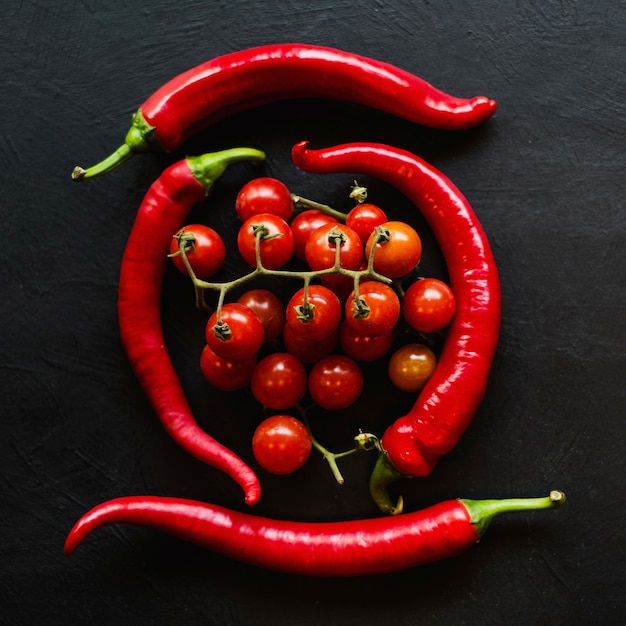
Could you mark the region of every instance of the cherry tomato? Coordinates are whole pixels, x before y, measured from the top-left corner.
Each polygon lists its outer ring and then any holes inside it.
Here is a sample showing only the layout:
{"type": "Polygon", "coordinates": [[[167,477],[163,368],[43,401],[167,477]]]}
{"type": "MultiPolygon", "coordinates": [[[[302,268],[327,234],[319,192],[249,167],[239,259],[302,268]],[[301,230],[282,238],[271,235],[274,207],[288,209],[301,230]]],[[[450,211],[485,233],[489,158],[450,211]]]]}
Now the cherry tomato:
{"type": "Polygon", "coordinates": [[[296,335],[293,331],[290,326],[285,324],[283,334],[283,341],[286,351],[298,358],[302,363],[314,363],[333,352],[338,342],[338,330],[326,336],[319,340],[312,340],[296,335]]]}
{"type": "Polygon", "coordinates": [[[218,324],[217,310],[211,315],[206,326],[205,336],[207,344],[217,355],[227,359],[236,360],[243,360],[255,355],[263,344],[264,336],[264,329],[260,319],[254,311],[248,307],[238,303],[227,303],[221,309],[221,325],[218,324]]]}
{"type": "MultiPolygon", "coordinates": [[[[374,249],[374,270],[389,278],[398,278],[404,276],[414,269],[420,260],[422,252],[422,244],[418,233],[408,224],[398,221],[388,221],[378,227],[386,233],[387,237],[377,242],[374,249]]],[[[366,245],[366,254],[368,258],[374,245],[375,233],[371,233],[366,245]]]]}
{"type": "Polygon", "coordinates": [[[415,392],[422,389],[436,368],[436,357],[432,351],[426,346],[421,344],[406,344],[394,352],[389,361],[388,366],[388,374],[391,381],[399,390],[410,392],[415,392]]]}
{"type": "Polygon", "coordinates": [[[278,410],[283,410],[298,404],[306,392],[307,376],[304,366],[300,360],[292,354],[281,352],[277,352],[264,357],[257,365],[252,375],[251,382],[251,389],[254,396],[259,403],[268,408],[278,410]]]}
{"type": "Polygon", "coordinates": [[[325,274],[320,277],[321,283],[332,291],[339,299],[341,303],[345,303],[353,289],[354,285],[354,280],[352,277],[339,274],[325,274]]]}
{"type": "Polygon", "coordinates": [[[402,305],[402,312],[405,319],[410,326],[416,330],[427,333],[441,330],[451,321],[455,311],[455,297],[450,287],[442,281],[432,278],[425,278],[417,281],[409,286],[404,295],[402,305]]]}
{"type": "Polygon", "coordinates": [[[339,335],[339,340],[342,350],[350,357],[361,362],[371,362],[379,359],[389,352],[395,339],[395,328],[384,334],[375,336],[369,336],[363,335],[344,321],[340,326],[339,335]]]}
{"type": "Polygon", "coordinates": [[[349,212],[346,218],[346,224],[354,230],[359,236],[364,246],[373,230],[378,226],[388,221],[387,216],[384,211],[377,206],[369,203],[364,203],[356,206],[349,212]]]}
{"type": "Polygon", "coordinates": [[[366,336],[374,336],[386,334],[395,327],[401,312],[401,305],[399,297],[391,287],[383,283],[375,281],[366,281],[359,285],[359,296],[357,301],[354,290],[345,303],[345,322],[357,332],[366,336]]]}
{"type": "Polygon", "coordinates": [[[256,267],[256,234],[259,229],[263,233],[260,240],[260,256],[262,265],[268,269],[278,269],[287,263],[293,254],[294,245],[293,234],[286,221],[279,217],[268,213],[252,215],[241,227],[238,233],[237,242],[240,253],[246,262],[252,267],[256,267]]]}
{"type": "Polygon", "coordinates": [[[185,253],[196,276],[203,279],[210,277],[220,269],[225,259],[226,249],[222,239],[216,231],[204,224],[191,224],[180,229],[173,238],[170,245],[170,253],[173,264],[182,274],[189,275],[181,254],[175,254],[184,246],[185,253]]]}
{"type": "Polygon", "coordinates": [[[245,221],[252,216],[263,213],[270,213],[278,216],[288,222],[293,212],[293,205],[290,192],[284,183],[276,179],[268,177],[261,177],[250,181],[242,187],[237,196],[235,203],[235,208],[240,220],[245,221]]]}
{"type": "Polygon", "coordinates": [[[285,308],[280,299],[271,291],[264,289],[253,289],[243,294],[239,297],[238,302],[250,308],[256,313],[264,327],[264,342],[267,343],[277,339],[282,333],[286,319],[285,308]]]}
{"type": "Polygon", "coordinates": [[[334,354],[323,358],[314,365],[309,373],[308,388],[313,401],[321,407],[330,410],[338,410],[346,408],[355,402],[362,392],[364,381],[362,373],[357,363],[347,356],[334,354]]]}
{"type": "Polygon", "coordinates": [[[248,385],[257,362],[257,357],[254,355],[243,360],[236,360],[226,359],[215,354],[207,344],[201,353],[200,364],[201,370],[204,377],[213,387],[222,391],[233,391],[241,389],[248,385]]]}
{"type": "Polygon", "coordinates": [[[294,216],[290,223],[294,238],[294,255],[302,261],[306,261],[305,250],[306,244],[311,234],[318,228],[324,225],[333,223],[334,225],[339,221],[334,217],[316,209],[310,209],[302,212],[294,216]]]}
{"type": "Polygon", "coordinates": [[[265,419],[256,429],[252,441],[253,454],[259,465],[269,472],[281,475],[292,473],[301,468],[309,458],[312,447],[311,437],[303,423],[291,416],[285,415],[275,415],[265,419]]]}
{"type": "Polygon", "coordinates": [[[309,285],[306,289],[302,288],[293,295],[286,308],[286,320],[293,333],[308,340],[317,341],[333,333],[338,329],[342,314],[341,304],[337,296],[329,289],[322,285],[309,285]]]}
{"type": "Polygon", "coordinates": [[[340,266],[347,269],[355,269],[359,268],[363,259],[363,245],[357,233],[346,225],[340,223],[336,224],[331,224],[322,225],[310,235],[305,248],[305,255],[307,263],[312,270],[319,270],[331,268],[335,265],[337,242],[340,241],[340,266]]]}

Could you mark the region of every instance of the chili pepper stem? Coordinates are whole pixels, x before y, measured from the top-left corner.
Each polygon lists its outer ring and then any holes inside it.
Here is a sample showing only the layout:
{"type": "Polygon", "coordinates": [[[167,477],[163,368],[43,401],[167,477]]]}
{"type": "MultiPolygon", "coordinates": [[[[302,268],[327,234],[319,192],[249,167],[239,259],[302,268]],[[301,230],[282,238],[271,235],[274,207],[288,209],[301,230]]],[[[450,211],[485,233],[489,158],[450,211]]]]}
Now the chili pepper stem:
{"type": "Polygon", "coordinates": [[[556,508],[562,506],[566,501],[565,493],[557,490],[552,490],[548,496],[531,498],[518,498],[483,500],[471,500],[461,499],[459,500],[468,510],[471,520],[477,531],[479,538],[484,534],[493,519],[499,515],[511,512],[542,510],[556,508]]]}
{"type": "Polygon", "coordinates": [[[134,154],[142,152],[147,152],[154,149],[158,149],[159,145],[154,134],[155,128],[146,122],[140,110],[133,115],[131,126],[122,145],[110,155],[98,163],[86,169],[79,166],[75,167],[72,173],[72,179],[77,181],[95,177],[109,172],[131,158],[134,154]]]}
{"type": "Polygon", "coordinates": [[[203,186],[206,194],[209,194],[214,184],[231,164],[244,161],[249,162],[262,162],[265,158],[265,153],[256,149],[244,147],[233,148],[192,157],[186,157],[189,167],[197,181],[203,186]]]}
{"type": "Polygon", "coordinates": [[[379,452],[377,460],[370,478],[369,488],[371,497],[382,512],[392,515],[396,515],[401,513],[403,509],[403,499],[400,495],[395,505],[392,501],[388,492],[388,486],[392,483],[404,477],[402,473],[398,471],[389,459],[388,455],[378,446],[379,452]]]}

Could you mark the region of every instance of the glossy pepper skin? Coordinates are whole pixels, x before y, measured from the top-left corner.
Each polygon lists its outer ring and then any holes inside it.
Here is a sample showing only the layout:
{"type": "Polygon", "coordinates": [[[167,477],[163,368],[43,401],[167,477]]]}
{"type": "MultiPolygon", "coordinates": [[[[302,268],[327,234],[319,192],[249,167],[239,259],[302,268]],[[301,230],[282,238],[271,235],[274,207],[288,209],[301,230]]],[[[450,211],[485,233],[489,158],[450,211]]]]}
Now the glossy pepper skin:
{"type": "Polygon", "coordinates": [[[292,156],[296,165],[307,172],[318,173],[347,172],[371,176],[389,183],[411,200],[425,217],[436,238],[446,262],[451,286],[456,297],[456,313],[446,332],[446,339],[435,371],[419,395],[409,413],[398,419],[386,429],[381,439],[381,445],[386,454],[380,456],[370,484],[372,494],[382,510],[391,513],[399,513],[399,507],[391,502],[386,489],[389,483],[403,476],[424,476],[430,473],[441,456],[452,450],[470,423],[484,395],[498,339],[501,313],[500,285],[495,261],[485,233],[467,200],[447,177],[431,165],[409,152],[381,144],[353,143],[317,150],[309,150],[305,141],[293,147],[292,156]]]}
{"type": "Polygon", "coordinates": [[[253,471],[237,456],[201,429],[193,416],[180,381],[172,364],[163,336],[160,312],[162,284],[172,237],[183,226],[190,209],[208,194],[213,184],[229,164],[241,161],[260,161],[265,157],[261,151],[247,148],[236,148],[179,161],[166,169],[150,187],[140,206],[123,255],[120,272],[118,302],[118,314],[121,339],[134,372],[162,423],[175,441],[196,458],[227,473],[244,489],[246,502],[253,505],[260,497],[259,481],[253,471]]]}
{"type": "Polygon", "coordinates": [[[563,492],[553,491],[548,497],[538,498],[495,500],[452,500],[400,516],[336,522],[298,522],[274,520],[191,500],[149,496],[122,497],[100,504],[80,518],[67,536],[64,551],[69,555],[94,530],[108,523],[129,523],[157,529],[240,561],[260,567],[297,575],[340,577],[387,573],[458,555],[476,543],[495,516],[507,512],[554,508],[566,500],[563,492]]]}
{"type": "Polygon", "coordinates": [[[497,106],[495,101],[486,97],[459,98],[441,91],[422,79],[393,65],[333,48],[296,43],[288,43],[255,47],[219,56],[177,76],[162,86],[141,105],[135,114],[124,143],[119,149],[100,163],[88,169],[76,167],[71,177],[78,180],[100,175],[113,169],[136,153],[154,150],[174,150],[196,132],[223,117],[267,103],[293,98],[327,98],[347,101],[378,109],[413,122],[440,129],[453,130],[466,129],[481,124],[495,112],[497,106]]]}

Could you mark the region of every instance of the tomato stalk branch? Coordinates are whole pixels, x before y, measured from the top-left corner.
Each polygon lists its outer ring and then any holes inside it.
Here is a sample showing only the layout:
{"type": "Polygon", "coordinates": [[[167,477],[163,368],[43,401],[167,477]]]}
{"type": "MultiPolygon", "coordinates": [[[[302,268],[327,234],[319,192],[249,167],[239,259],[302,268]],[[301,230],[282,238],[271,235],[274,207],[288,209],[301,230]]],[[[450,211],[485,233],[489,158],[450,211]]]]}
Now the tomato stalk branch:
{"type": "Polygon", "coordinates": [[[331,274],[348,276],[354,280],[356,293],[358,294],[358,286],[361,280],[366,279],[376,280],[388,284],[392,284],[392,279],[374,270],[373,265],[374,246],[370,254],[370,258],[366,269],[354,270],[341,267],[340,245],[336,246],[334,266],[321,270],[309,271],[270,269],[264,267],[260,257],[260,242],[264,235],[262,229],[258,229],[255,234],[256,267],[250,272],[230,281],[220,282],[209,282],[197,277],[192,268],[187,255],[186,246],[182,246],[176,254],[180,255],[194,287],[196,295],[196,306],[203,311],[211,309],[206,303],[204,295],[206,291],[219,291],[219,296],[216,308],[218,313],[218,324],[220,320],[219,316],[227,293],[232,290],[260,276],[267,276],[292,278],[304,281],[305,287],[315,278],[331,274]]]}
{"type": "MultiPolygon", "coordinates": [[[[369,449],[363,445],[358,445],[355,437],[355,447],[346,451],[338,453],[331,452],[316,439],[312,431],[308,418],[308,409],[299,404],[295,407],[300,414],[301,419],[307,430],[311,439],[312,445],[322,456],[328,464],[335,479],[339,485],[344,485],[344,479],[337,463],[338,459],[351,455],[361,450],[369,449]]],[[[361,434],[365,437],[371,437],[376,439],[375,435],[361,434]]]]}
{"type": "Polygon", "coordinates": [[[340,221],[345,223],[347,215],[327,205],[308,199],[307,199],[295,194],[290,194],[295,208],[306,209],[310,210],[315,209],[336,218],[340,221]]]}

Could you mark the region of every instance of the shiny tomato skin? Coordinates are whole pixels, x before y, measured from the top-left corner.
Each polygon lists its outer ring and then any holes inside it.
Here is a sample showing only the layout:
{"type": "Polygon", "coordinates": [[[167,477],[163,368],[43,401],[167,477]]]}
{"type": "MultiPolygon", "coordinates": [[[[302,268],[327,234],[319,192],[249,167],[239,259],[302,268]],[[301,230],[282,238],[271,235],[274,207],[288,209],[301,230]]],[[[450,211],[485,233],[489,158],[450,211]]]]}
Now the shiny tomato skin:
{"type": "Polygon", "coordinates": [[[217,355],[227,359],[236,360],[246,359],[256,354],[263,344],[264,336],[264,329],[261,321],[255,312],[250,308],[238,303],[228,303],[222,306],[221,315],[221,323],[227,325],[231,333],[223,337],[216,328],[218,320],[217,310],[211,315],[206,325],[205,336],[207,344],[217,355]]]}
{"type": "Polygon", "coordinates": [[[294,237],[294,256],[302,261],[306,260],[305,250],[307,241],[313,232],[323,225],[340,223],[336,218],[321,211],[316,209],[309,209],[295,215],[289,223],[294,237]]]}
{"type": "Polygon", "coordinates": [[[312,447],[311,437],[303,423],[290,415],[275,415],[265,419],[255,430],[252,440],[252,448],[254,456],[260,466],[270,473],[281,475],[292,473],[301,468],[309,458],[312,447]]]}
{"type": "Polygon", "coordinates": [[[182,228],[172,239],[170,246],[170,253],[173,264],[182,274],[189,275],[181,254],[177,254],[183,241],[180,237],[192,235],[194,240],[183,243],[187,257],[197,278],[205,279],[216,273],[223,265],[226,254],[226,249],[222,238],[214,229],[202,224],[191,224],[182,228]]]}
{"type": "Polygon", "coordinates": [[[229,359],[225,359],[215,354],[207,344],[201,353],[200,364],[201,370],[204,377],[210,385],[219,390],[224,391],[236,391],[244,388],[249,384],[252,374],[257,362],[257,357],[254,355],[246,359],[236,361],[229,359]]]}
{"type": "Polygon", "coordinates": [[[301,337],[313,341],[318,341],[337,331],[342,317],[342,308],[338,297],[329,289],[322,285],[309,285],[305,290],[304,286],[294,294],[288,303],[286,309],[286,320],[293,333],[301,337]],[[304,306],[305,294],[307,305],[311,309],[309,314],[304,306]]]}
{"type": "Polygon", "coordinates": [[[388,374],[391,381],[398,389],[408,392],[416,392],[421,390],[435,370],[437,362],[436,356],[427,346],[420,344],[407,344],[395,350],[390,359],[388,365],[388,374]]]}
{"type": "Polygon", "coordinates": [[[386,213],[379,207],[373,204],[368,203],[364,203],[356,206],[349,212],[346,218],[346,224],[354,230],[359,236],[363,244],[366,244],[373,230],[378,226],[388,221],[386,213]]]}
{"type": "Polygon", "coordinates": [[[345,308],[345,322],[351,326],[355,331],[367,336],[374,336],[386,334],[395,327],[401,312],[401,305],[399,297],[391,287],[383,283],[375,281],[367,281],[359,284],[359,302],[366,306],[369,310],[363,313],[359,313],[355,292],[353,291],[346,301],[345,308]]]}
{"type": "Polygon", "coordinates": [[[311,364],[332,353],[335,349],[338,343],[338,339],[339,331],[337,330],[319,340],[310,340],[295,334],[289,325],[285,324],[283,332],[283,341],[286,351],[298,358],[302,363],[311,364]]]}
{"type": "Polygon", "coordinates": [[[340,326],[339,335],[339,341],[342,349],[346,355],[359,362],[370,362],[378,360],[388,353],[394,342],[396,333],[394,328],[384,334],[376,336],[364,336],[344,321],[340,326]]]}
{"type": "Polygon", "coordinates": [[[359,366],[353,359],[343,355],[334,354],[323,358],[314,365],[309,373],[308,390],[314,402],[321,407],[328,410],[339,410],[347,408],[358,399],[362,391],[364,382],[363,375],[359,366]]]}
{"type": "Polygon", "coordinates": [[[255,228],[262,226],[266,233],[260,240],[260,255],[262,265],[268,269],[278,269],[287,263],[293,255],[294,243],[293,234],[287,222],[280,217],[269,213],[264,213],[251,216],[240,228],[237,237],[237,243],[239,251],[244,260],[252,267],[256,267],[256,239],[255,228]]]}
{"type": "Polygon", "coordinates": [[[388,221],[378,227],[385,230],[390,238],[386,241],[378,241],[374,247],[375,233],[371,234],[366,244],[366,255],[368,259],[373,247],[374,249],[374,269],[381,274],[389,278],[399,278],[405,276],[416,267],[421,258],[422,250],[422,242],[417,232],[409,225],[400,221],[388,221]]]}
{"type": "Polygon", "coordinates": [[[269,177],[261,177],[252,180],[245,184],[239,192],[235,201],[235,207],[238,217],[244,222],[252,216],[264,213],[270,213],[278,216],[289,222],[293,213],[293,204],[290,192],[286,185],[277,179],[269,177]]]}
{"type": "Polygon", "coordinates": [[[260,360],[253,372],[250,385],[253,395],[260,404],[270,409],[277,410],[283,410],[297,405],[305,394],[307,385],[307,374],[303,364],[296,356],[285,352],[277,352],[269,355],[260,360]]]}
{"type": "Polygon", "coordinates": [[[259,318],[264,328],[264,343],[268,343],[276,339],[281,336],[286,319],[285,307],[279,297],[272,292],[265,289],[253,289],[246,292],[239,297],[237,302],[246,306],[253,310],[259,318]]]}
{"type": "Polygon", "coordinates": [[[341,303],[345,303],[353,289],[354,285],[354,280],[352,277],[344,275],[332,273],[333,274],[326,274],[321,276],[320,279],[321,284],[331,290],[339,299],[341,303]]]}
{"type": "Polygon", "coordinates": [[[409,325],[417,331],[426,333],[439,331],[446,327],[453,318],[456,306],[454,293],[450,287],[442,281],[434,278],[427,278],[416,281],[408,287],[403,298],[402,307],[403,316],[409,325]]]}
{"type": "Polygon", "coordinates": [[[340,266],[347,269],[358,269],[363,261],[363,245],[356,232],[344,224],[339,223],[335,224],[331,223],[321,226],[310,235],[305,248],[306,262],[312,270],[321,270],[331,268],[335,265],[336,255],[336,244],[332,237],[336,233],[342,236],[340,247],[340,266]]]}

